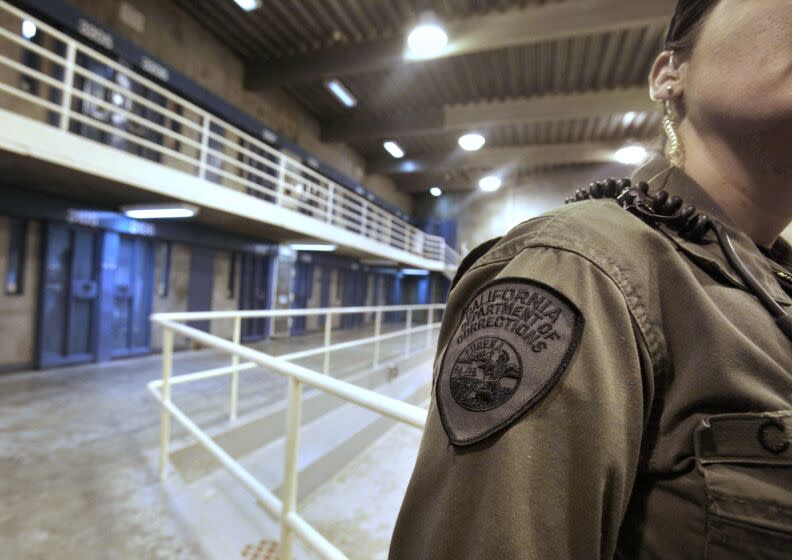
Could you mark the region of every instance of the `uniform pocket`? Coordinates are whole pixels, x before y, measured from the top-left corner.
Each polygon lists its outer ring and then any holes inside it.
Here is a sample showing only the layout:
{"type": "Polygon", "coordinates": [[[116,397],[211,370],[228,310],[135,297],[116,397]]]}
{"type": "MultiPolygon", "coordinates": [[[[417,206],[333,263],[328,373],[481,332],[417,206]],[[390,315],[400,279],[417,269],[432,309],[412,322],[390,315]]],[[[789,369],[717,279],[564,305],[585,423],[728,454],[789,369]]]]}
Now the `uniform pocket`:
{"type": "Polygon", "coordinates": [[[772,413],[730,414],[712,416],[704,420],[695,433],[695,446],[698,465],[704,475],[708,497],[706,559],[711,560],[748,560],[753,559],[792,560],[792,410],[772,413]]]}

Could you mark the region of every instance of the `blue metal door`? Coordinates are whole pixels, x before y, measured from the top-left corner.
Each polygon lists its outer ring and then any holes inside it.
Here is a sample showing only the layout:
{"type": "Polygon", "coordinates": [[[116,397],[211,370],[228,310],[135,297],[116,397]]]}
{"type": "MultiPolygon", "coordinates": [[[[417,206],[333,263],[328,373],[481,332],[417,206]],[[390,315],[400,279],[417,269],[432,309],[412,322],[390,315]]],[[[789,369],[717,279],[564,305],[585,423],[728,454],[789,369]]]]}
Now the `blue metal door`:
{"type": "MultiPolygon", "coordinates": [[[[251,254],[243,254],[241,260],[240,295],[239,309],[258,310],[265,310],[270,308],[271,277],[273,272],[272,267],[272,259],[266,256],[251,254]]],[[[245,341],[265,339],[269,331],[269,320],[264,318],[243,320],[242,325],[242,337],[245,341]]]]}
{"type": "MultiPolygon", "coordinates": [[[[295,268],[295,273],[293,287],[293,296],[292,307],[296,309],[303,309],[307,307],[308,301],[312,297],[314,264],[307,262],[303,262],[297,261],[295,268]]],[[[306,330],[307,321],[305,316],[297,316],[293,318],[291,331],[293,335],[298,335],[305,334],[306,330]]]]}
{"type": "Polygon", "coordinates": [[[149,316],[151,312],[154,266],[154,257],[153,242],[150,240],[121,235],[118,244],[117,262],[112,284],[113,309],[112,314],[112,356],[117,357],[148,352],[150,343],[149,316]]]}
{"type": "Polygon", "coordinates": [[[97,310],[99,262],[98,256],[99,232],[77,226],[49,223],[45,232],[45,245],[44,266],[42,272],[41,299],[43,303],[39,317],[38,336],[38,361],[40,367],[51,367],[92,361],[96,356],[97,310]]]}
{"type": "MultiPolygon", "coordinates": [[[[342,270],[339,279],[342,283],[342,307],[355,307],[364,306],[366,299],[366,277],[362,270],[342,270]]],[[[342,316],[342,328],[353,328],[363,325],[363,314],[346,314],[342,316]]]]}
{"type": "MultiPolygon", "coordinates": [[[[385,305],[392,306],[402,304],[402,284],[400,276],[388,274],[384,276],[385,305]]],[[[384,314],[384,318],[386,322],[397,322],[401,321],[405,313],[401,311],[392,311],[384,314]]]]}
{"type": "MultiPolygon", "coordinates": [[[[193,245],[191,253],[190,270],[188,289],[188,311],[201,311],[206,312],[211,310],[214,274],[213,268],[214,262],[214,250],[207,248],[193,245]]],[[[210,321],[191,321],[188,325],[206,332],[210,331],[210,321]]]]}

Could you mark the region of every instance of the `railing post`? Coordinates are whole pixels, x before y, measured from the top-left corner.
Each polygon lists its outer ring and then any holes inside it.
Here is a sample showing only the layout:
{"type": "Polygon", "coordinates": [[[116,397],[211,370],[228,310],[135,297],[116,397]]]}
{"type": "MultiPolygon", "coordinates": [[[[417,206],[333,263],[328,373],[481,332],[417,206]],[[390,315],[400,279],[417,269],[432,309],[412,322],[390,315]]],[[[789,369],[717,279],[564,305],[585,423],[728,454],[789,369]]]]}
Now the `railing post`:
{"type": "MultiPolygon", "coordinates": [[[[230,401],[230,420],[234,422],[237,418],[238,400],[238,383],[239,373],[238,369],[239,361],[239,356],[235,354],[232,358],[231,388],[230,401]]],[[[241,317],[237,316],[234,320],[233,335],[233,342],[235,345],[239,345],[241,341],[241,317]]]]}
{"type": "Polygon", "coordinates": [[[301,382],[292,377],[289,382],[286,434],[286,441],[283,491],[282,500],[280,547],[280,560],[291,560],[293,556],[294,534],[288,524],[288,516],[296,510],[298,473],[298,448],[301,412],[301,382]]]}
{"type": "Polygon", "coordinates": [[[409,354],[411,347],[411,333],[410,331],[412,327],[412,320],[413,318],[412,313],[413,309],[408,309],[406,313],[406,328],[407,332],[406,337],[406,354],[409,354]]]}
{"type": "Polygon", "coordinates": [[[173,348],[174,334],[170,328],[165,325],[163,333],[163,340],[162,357],[163,367],[162,390],[161,394],[162,398],[161,418],[160,451],[160,455],[159,474],[161,480],[165,479],[169,455],[170,423],[170,414],[165,404],[170,402],[171,394],[170,379],[172,371],[173,348]]]}
{"type": "Polygon", "coordinates": [[[368,203],[364,202],[362,207],[361,216],[361,234],[365,236],[366,234],[366,227],[367,217],[368,203]]]}
{"type": "Polygon", "coordinates": [[[72,94],[73,86],[74,70],[76,62],[76,43],[70,40],[67,44],[66,58],[64,76],[64,86],[62,92],[62,110],[60,122],[60,130],[68,130],[70,117],[72,94]]]}
{"type": "Polygon", "coordinates": [[[325,352],[324,355],[324,366],[323,370],[325,375],[329,374],[330,360],[330,351],[327,350],[331,343],[332,323],[332,314],[328,313],[325,318],[324,339],[325,352]]]}
{"type": "Polygon", "coordinates": [[[327,195],[327,209],[326,222],[332,225],[333,221],[334,201],[334,185],[331,183],[328,188],[327,195]]]}
{"type": "MultiPolygon", "coordinates": [[[[375,314],[375,337],[379,337],[381,335],[382,317],[382,310],[378,309],[375,314]]],[[[374,357],[374,364],[375,368],[378,365],[380,356],[380,341],[378,338],[375,342],[374,357]]]]}
{"type": "Polygon", "coordinates": [[[198,175],[200,179],[205,179],[207,168],[209,137],[211,129],[210,122],[210,118],[208,114],[203,114],[203,123],[201,141],[201,147],[199,157],[199,171],[198,175]]]}
{"type": "Polygon", "coordinates": [[[286,165],[286,160],[285,156],[281,155],[279,163],[277,183],[276,190],[276,200],[275,202],[277,206],[282,206],[283,202],[285,187],[286,165]]]}
{"type": "Polygon", "coordinates": [[[389,214],[387,220],[387,225],[385,235],[385,243],[394,247],[395,243],[391,242],[392,228],[392,215],[389,214]]]}
{"type": "Polygon", "coordinates": [[[427,336],[426,343],[427,349],[431,345],[432,337],[432,330],[431,326],[433,322],[434,308],[427,309],[427,336]]]}

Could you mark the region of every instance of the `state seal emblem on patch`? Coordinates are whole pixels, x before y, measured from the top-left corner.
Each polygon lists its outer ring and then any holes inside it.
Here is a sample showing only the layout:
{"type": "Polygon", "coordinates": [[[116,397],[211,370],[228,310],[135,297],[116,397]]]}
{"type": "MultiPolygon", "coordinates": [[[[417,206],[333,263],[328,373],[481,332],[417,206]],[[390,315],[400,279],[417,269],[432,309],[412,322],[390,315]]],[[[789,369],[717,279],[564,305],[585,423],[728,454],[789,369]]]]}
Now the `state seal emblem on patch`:
{"type": "Polygon", "coordinates": [[[452,444],[462,446],[478,442],[507,427],[541,399],[562,375],[577,349],[584,323],[581,313],[566,298],[550,287],[532,280],[507,278],[495,280],[477,292],[464,309],[460,321],[444,353],[436,386],[436,397],[443,425],[452,444]]]}

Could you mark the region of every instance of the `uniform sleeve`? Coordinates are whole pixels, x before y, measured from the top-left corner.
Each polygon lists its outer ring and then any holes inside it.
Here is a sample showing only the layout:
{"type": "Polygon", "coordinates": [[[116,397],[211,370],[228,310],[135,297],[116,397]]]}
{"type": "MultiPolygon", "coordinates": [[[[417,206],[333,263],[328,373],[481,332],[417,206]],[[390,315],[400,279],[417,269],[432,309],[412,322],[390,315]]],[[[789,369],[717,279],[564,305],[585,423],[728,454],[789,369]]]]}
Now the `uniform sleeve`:
{"type": "Polygon", "coordinates": [[[498,559],[531,560],[612,558],[638,466],[645,413],[652,389],[642,343],[637,335],[624,297],[615,283],[596,266],[577,254],[553,248],[527,248],[506,264],[481,266],[466,275],[452,294],[441,331],[435,381],[444,349],[459,318],[459,310],[482,282],[502,277],[525,278],[551,286],[575,305],[586,320],[576,352],[561,375],[537,403],[501,431],[471,446],[452,446],[438,412],[435,390],[417,461],[391,542],[390,560],[498,559]]]}

